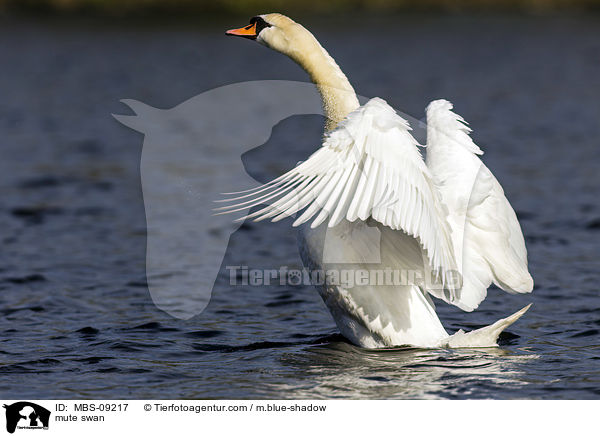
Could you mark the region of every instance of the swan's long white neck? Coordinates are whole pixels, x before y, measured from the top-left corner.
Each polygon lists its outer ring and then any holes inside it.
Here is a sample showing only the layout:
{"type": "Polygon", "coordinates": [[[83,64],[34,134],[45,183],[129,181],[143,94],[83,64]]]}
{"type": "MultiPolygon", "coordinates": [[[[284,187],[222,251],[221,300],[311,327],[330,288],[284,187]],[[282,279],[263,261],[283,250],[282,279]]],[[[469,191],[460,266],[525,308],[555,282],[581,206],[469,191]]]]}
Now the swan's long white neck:
{"type": "Polygon", "coordinates": [[[292,50],[287,54],[305,70],[317,87],[321,96],[324,114],[327,118],[325,127],[327,131],[331,130],[351,112],[359,107],[359,102],[352,86],[343,72],[334,60],[310,32],[303,28],[307,35],[304,35],[302,47],[292,50]]]}

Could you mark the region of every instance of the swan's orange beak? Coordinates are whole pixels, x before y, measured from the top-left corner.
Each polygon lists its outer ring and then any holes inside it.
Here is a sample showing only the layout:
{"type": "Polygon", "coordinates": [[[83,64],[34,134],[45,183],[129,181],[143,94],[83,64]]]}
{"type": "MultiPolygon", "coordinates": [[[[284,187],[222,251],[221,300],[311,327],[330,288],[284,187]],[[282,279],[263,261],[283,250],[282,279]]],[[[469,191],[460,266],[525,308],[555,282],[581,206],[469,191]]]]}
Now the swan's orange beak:
{"type": "Polygon", "coordinates": [[[248,25],[248,26],[236,29],[227,30],[226,33],[227,35],[238,36],[247,38],[252,39],[256,39],[257,35],[256,30],[256,21],[255,23],[248,25]]]}

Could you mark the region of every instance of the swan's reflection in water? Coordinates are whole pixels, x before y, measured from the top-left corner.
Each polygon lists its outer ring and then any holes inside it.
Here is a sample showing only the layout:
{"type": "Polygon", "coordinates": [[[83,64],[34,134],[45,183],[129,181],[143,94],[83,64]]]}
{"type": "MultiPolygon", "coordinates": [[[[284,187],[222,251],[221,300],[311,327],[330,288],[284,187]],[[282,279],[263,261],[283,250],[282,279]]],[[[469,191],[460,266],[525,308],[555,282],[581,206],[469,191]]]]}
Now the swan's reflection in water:
{"type": "Polygon", "coordinates": [[[372,350],[362,349],[345,342],[333,342],[328,344],[315,346],[298,353],[285,354],[281,358],[283,365],[295,368],[297,379],[305,382],[298,386],[277,386],[279,391],[296,399],[384,399],[427,399],[477,397],[490,397],[485,393],[501,383],[506,388],[513,384],[515,393],[527,382],[520,377],[519,364],[525,360],[535,359],[536,355],[516,353],[503,348],[469,349],[425,349],[403,348],[372,350]]]}

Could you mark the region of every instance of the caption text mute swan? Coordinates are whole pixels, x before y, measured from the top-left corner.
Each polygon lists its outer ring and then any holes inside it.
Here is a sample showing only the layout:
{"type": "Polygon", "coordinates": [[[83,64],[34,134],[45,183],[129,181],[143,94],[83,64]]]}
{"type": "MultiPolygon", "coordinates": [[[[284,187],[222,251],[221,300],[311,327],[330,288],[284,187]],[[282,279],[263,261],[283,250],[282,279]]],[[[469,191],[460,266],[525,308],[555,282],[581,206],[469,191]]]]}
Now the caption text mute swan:
{"type": "Polygon", "coordinates": [[[269,205],[247,216],[258,220],[270,218],[276,221],[305,210],[293,223],[300,227],[299,244],[303,262],[311,271],[353,268],[357,271],[391,270],[420,271],[406,283],[362,283],[351,286],[326,281],[317,287],[342,334],[356,345],[372,348],[406,345],[421,347],[495,347],[499,333],[519,318],[529,306],[487,327],[466,333],[460,331],[451,336],[444,329],[436,313],[431,295],[468,311],[475,309],[485,297],[492,282],[507,292],[524,293],[533,291],[533,281],[527,269],[527,253],[518,220],[499,183],[478,157],[482,152],[469,136],[470,130],[448,101],[436,100],[427,107],[427,156],[423,160],[408,123],[381,98],[373,98],[361,107],[353,88],[339,67],[309,31],[288,17],[276,13],[253,17],[247,27],[229,30],[227,34],[251,39],[287,55],[307,71],[320,93],[326,118],[326,134],[322,146],[304,162],[275,180],[230,199],[231,205],[217,209],[220,214],[243,210],[265,203],[269,205]]]}

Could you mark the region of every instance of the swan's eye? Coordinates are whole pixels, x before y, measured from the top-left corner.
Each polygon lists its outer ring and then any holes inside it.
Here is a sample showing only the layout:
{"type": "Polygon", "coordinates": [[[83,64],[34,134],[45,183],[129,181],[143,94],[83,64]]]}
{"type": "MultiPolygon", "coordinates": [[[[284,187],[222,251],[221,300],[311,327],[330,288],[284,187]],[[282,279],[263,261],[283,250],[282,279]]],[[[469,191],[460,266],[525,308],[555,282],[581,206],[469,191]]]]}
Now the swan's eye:
{"type": "Polygon", "coordinates": [[[266,28],[271,27],[272,27],[272,25],[266,22],[263,18],[259,16],[256,16],[250,19],[250,25],[256,24],[256,35],[260,34],[261,31],[266,28]]]}

